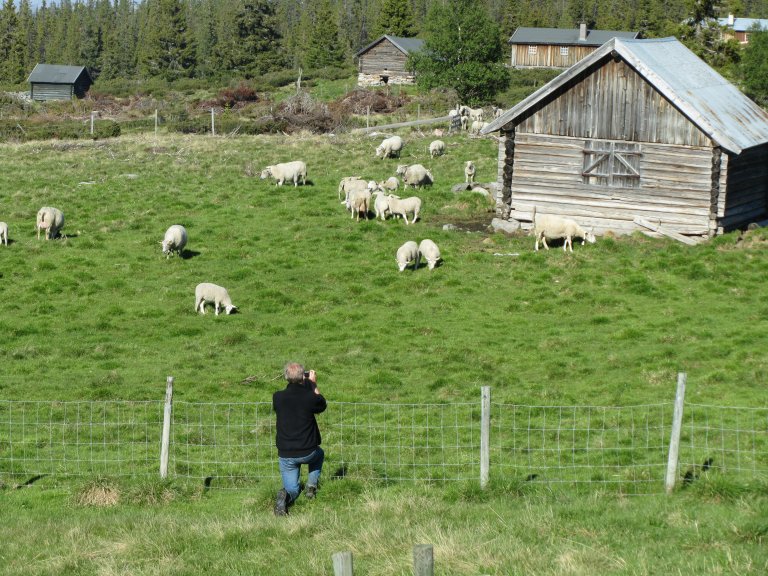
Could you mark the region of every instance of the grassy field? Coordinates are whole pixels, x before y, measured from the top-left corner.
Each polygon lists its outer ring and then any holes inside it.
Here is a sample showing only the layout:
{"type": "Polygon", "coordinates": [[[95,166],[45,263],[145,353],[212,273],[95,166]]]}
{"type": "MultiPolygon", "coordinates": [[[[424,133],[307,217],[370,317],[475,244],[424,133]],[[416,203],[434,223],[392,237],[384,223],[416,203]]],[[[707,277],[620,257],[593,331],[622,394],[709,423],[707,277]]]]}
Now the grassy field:
{"type": "MultiPolygon", "coordinates": [[[[475,160],[480,182],[496,180],[496,141],[447,137],[448,154],[432,161],[427,155],[430,135],[407,131],[403,162],[426,164],[436,177],[435,187],[417,193],[425,201],[421,221],[410,227],[397,220],[354,222],[337,200],[338,180],[350,174],[381,180],[393,174],[398,161],[373,158],[379,139],[365,136],[211,137],[135,136],[97,142],[42,142],[0,146],[4,161],[0,181],[0,219],[10,224],[11,245],[0,248],[0,335],[0,400],[162,400],[167,374],[176,377],[176,400],[195,402],[263,402],[271,399],[285,360],[296,359],[318,371],[321,388],[331,402],[476,402],[481,385],[491,385],[495,402],[550,405],[626,405],[673,401],[676,372],[687,372],[690,403],[766,408],[768,288],[765,283],[768,237],[764,230],[725,236],[693,248],[640,235],[618,239],[602,238],[594,245],[534,253],[532,238],[488,233],[492,207],[481,195],[449,191],[462,178],[463,161],[475,160]],[[404,241],[430,237],[440,245],[445,264],[433,270],[398,272],[393,254],[404,241]],[[232,316],[197,315],[193,309],[194,286],[201,281],[225,285],[240,312],[232,316]],[[300,158],[308,162],[310,186],[281,188],[252,176],[267,164],[300,158]],[[66,214],[65,238],[47,242],[34,237],[35,214],[42,205],[59,206],[66,214]],[[167,226],[185,224],[190,237],[185,258],[165,259],[158,245],[167,226]]],[[[436,487],[347,479],[326,484],[317,503],[300,503],[286,522],[271,517],[272,482],[259,483],[242,491],[203,491],[194,485],[132,483],[120,478],[89,478],[63,483],[46,477],[21,491],[0,467],[3,574],[331,574],[330,553],[353,549],[360,574],[407,574],[412,544],[435,543],[437,574],[550,574],[765,573],[768,500],[765,479],[707,478],[671,497],[626,498],[597,490],[587,495],[527,486],[496,474],[487,493],[469,483],[436,487]],[[93,493],[106,495],[101,502],[81,497],[93,493]]]]}

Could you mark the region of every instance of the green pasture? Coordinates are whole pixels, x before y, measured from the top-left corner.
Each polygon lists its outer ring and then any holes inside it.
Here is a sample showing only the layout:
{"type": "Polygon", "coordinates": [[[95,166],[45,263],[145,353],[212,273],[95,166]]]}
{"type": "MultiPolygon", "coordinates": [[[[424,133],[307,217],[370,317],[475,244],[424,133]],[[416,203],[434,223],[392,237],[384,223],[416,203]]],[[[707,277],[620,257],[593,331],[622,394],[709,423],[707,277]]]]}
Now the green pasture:
{"type": "MultiPolygon", "coordinates": [[[[481,493],[473,480],[441,482],[400,481],[378,465],[359,461],[348,477],[328,478],[316,503],[300,501],[286,522],[270,516],[276,480],[266,472],[235,490],[204,490],[194,458],[174,453],[171,480],[160,484],[151,473],[132,479],[108,464],[116,437],[147,447],[136,450],[153,470],[158,439],[134,424],[159,425],[167,375],[174,376],[176,408],[195,406],[186,426],[174,430],[189,451],[217,445],[197,420],[216,427],[233,419],[227,407],[208,415],[204,405],[269,403],[286,360],[298,360],[318,372],[319,386],[337,412],[320,417],[334,446],[341,432],[337,425],[342,405],[422,406],[479,403],[480,386],[491,386],[497,427],[492,438],[495,457],[537,460],[540,455],[515,451],[521,439],[506,431],[516,405],[538,407],[521,415],[548,440],[568,445],[550,425],[554,418],[584,437],[581,422],[598,420],[583,407],[672,406],[677,372],[688,374],[687,401],[698,406],[767,408],[768,340],[768,232],[732,233],[694,247],[639,235],[535,253],[532,238],[489,233],[493,207],[481,194],[450,191],[463,177],[463,162],[474,159],[480,183],[497,179],[497,141],[449,136],[446,156],[432,160],[427,151],[431,133],[401,131],[406,143],[402,160],[374,158],[381,137],[351,134],[235,137],[130,135],[115,140],[35,142],[1,146],[0,220],[9,223],[11,243],[0,249],[0,451],[0,574],[331,574],[330,553],[351,548],[361,574],[408,574],[412,544],[435,543],[437,574],[553,574],[764,573],[767,566],[765,477],[718,470],[673,495],[626,498],[622,489],[603,488],[604,477],[587,472],[588,491],[523,481],[509,461],[492,469],[491,488],[481,493]],[[130,403],[114,433],[86,439],[106,465],[73,478],[57,476],[57,463],[22,490],[8,458],[18,458],[20,442],[45,450],[73,431],[51,424],[91,402],[97,405],[83,422],[98,422],[106,409],[130,403]],[[414,192],[424,200],[421,220],[410,227],[399,220],[355,222],[336,197],[339,179],[350,174],[380,180],[394,174],[397,163],[424,163],[436,177],[435,186],[414,192]],[[403,241],[433,238],[445,259],[439,268],[398,271],[393,255],[403,241]],[[229,316],[194,312],[194,286],[201,281],[225,285],[240,312],[229,316]],[[296,159],[308,162],[310,185],[278,187],[257,177],[264,165],[296,159]],[[48,241],[35,238],[35,215],[40,206],[56,206],[65,212],[64,238],[48,241]],[[164,258],[159,243],[170,224],[184,224],[190,236],[184,258],[164,258]]],[[[743,468],[766,471],[766,424],[763,410],[753,422],[717,410],[718,421],[699,419],[712,429],[749,421],[753,450],[743,468]]],[[[380,446],[391,427],[434,420],[429,411],[411,415],[378,411],[355,441],[380,446]]],[[[638,462],[641,474],[663,462],[669,420],[621,415],[623,430],[646,426],[657,460],[638,462]]],[[[207,461],[268,459],[272,445],[261,444],[244,453],[206,454],[207,461]]],[[[271,434],[269,413],[257,421],[238,411],[242,434],[271,434]]],[[[434,442],[426,432],[397,454],[414,462],[429,454],[421,444],[434,442]]],[[[627,464],[618,448],[635,441],[618,437],[611,465],[627,464]]],[[[458,427],[457,442],[474,447],[475,432],[458,427]]],[[[440,471],[427,470],[416,479],[440,480],[440,471]]],[[[449,456],[449,465],[466,465],[464,453],[449,456]]],[[[576,465],[588,462],[590,454],[576,454],[576,465]]],[[[708,455],[697,447],[690,462],[708,455]]]]}

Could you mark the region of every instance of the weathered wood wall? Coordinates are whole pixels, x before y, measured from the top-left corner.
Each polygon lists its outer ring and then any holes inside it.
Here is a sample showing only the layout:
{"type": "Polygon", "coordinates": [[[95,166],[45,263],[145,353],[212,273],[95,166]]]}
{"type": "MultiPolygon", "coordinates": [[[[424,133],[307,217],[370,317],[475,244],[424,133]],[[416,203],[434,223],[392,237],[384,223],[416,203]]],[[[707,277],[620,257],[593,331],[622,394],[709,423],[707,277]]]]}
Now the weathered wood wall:
{"type": "Polygon", "coordinates": [[[404,54],[389,41],[384,39],[359,57],[359,72],[366,74],[385,74],[385,70],[390,75],[404,75],[408,74],[406,67],[407,56],[404,54]]]}
{"type": "Polygon", "coordinates": [[[768,211],[768,143],[764,145],[749,149],[736,156],[723,154],[728,166],[725,188],[727,193],[718,205],[719,226],[726,231],[763,219],[768,211]]]}
{"type": "Polygon", "coordinates": [[[536,45],[536,54],[529,53],[529,45],[512,45],[511,54],[511,66],[521,68],[537,67],[558,68],[568,68],[596,50],[599,46],[568,46],[568,55],[561,55],[561,45],[548,45],[546,44],[536,45]]]}
{"type": "Polygon", "coordinates": [[[30,90],[30,95],[33,100],[43,101],[54,100],[69,100],[73,98],[74,94],[74,88],[72,84],[33,83],[32,82],[30,90]]]}

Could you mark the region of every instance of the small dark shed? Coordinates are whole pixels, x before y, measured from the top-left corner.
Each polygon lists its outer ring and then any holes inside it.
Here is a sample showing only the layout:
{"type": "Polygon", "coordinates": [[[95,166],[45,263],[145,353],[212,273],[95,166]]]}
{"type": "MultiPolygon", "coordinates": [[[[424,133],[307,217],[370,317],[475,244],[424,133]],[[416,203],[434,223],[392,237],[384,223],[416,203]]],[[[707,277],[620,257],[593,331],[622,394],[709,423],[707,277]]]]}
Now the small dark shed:
{"type": "Polygon", "coordinates": [[[639,32],[603,30],[590,30],[583,22],[578,29],[543,28],[523,27],[517,28],[508,41],[511,47],[511,58],[510,65],[514,68],[568,68],[596,50],[611,38],[618,38],[633,39],[639,37],[639,32]]]}
{"type": "Polygon", "coordinates": [[[358,60],[358,85],[363,87],[390,84],[412,84],[416,81],[413,71],[407,69],[407,61],[409,54],[421,50],[424,44],[423,40],[416,38],[407,38],[384,35],[359,51],[354,55],[358,60]]]}
{"type": "Polygon", "coordinates": [[[768,211],[768,114],[674,38],[646,40],[613,39],[493,121],[482,133],[500,132],[499,173],[501,192],[499,207],[502,217],[530,221],[532,212],[564,215],[600,233],[610,230],[619,234],[648,229],[647,223],[677,234],[708,237],[764,219],[768,211]]]}
{"type": "Polygon", "coordinates": [[[86,68],[82,66],[78,66],[43,64],[38,63],[33,70],[28,79],[30,86],[30,97],[34,100],[69,100],[75,97],[83,98],[93,82],[86,68]]]}

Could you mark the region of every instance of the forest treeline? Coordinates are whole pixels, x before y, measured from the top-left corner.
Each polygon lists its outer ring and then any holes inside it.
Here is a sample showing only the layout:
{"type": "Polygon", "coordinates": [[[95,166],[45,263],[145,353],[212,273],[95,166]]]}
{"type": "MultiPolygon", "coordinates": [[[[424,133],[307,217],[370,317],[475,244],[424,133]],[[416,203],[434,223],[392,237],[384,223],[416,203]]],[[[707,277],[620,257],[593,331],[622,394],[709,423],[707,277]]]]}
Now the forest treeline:
{"type": "MultiPolygon", "coordinates": [[[[422,35],[432,7],[447,0],[58,0],[34,5],[28,0],[3,0],[0,16],[0,85],[11,86],[23,83],[36,63],[86,65],[93,79],[103,79],[253,78],[269,72],[287,69],[349,68],[357,51],[384,33],[405,36],[422,35]]],[[[681,22],[698,18],[704,9],[704,17],[733,14],[743,17],[768,17],[768,0],[729,0],[719,4],[705,0],[480,0],[504,43],[518,26],[575,27],[580,22],[587,22],[590,28],[640,31],[646,38],[676,34],[681,22]]]]}

